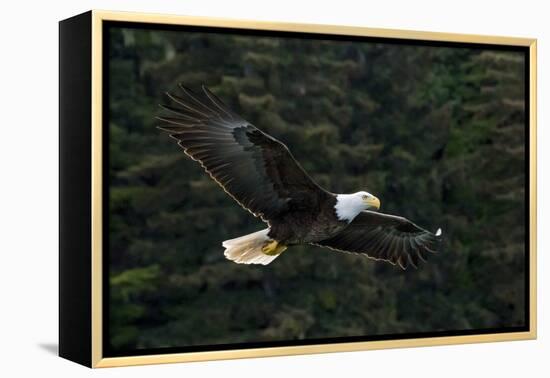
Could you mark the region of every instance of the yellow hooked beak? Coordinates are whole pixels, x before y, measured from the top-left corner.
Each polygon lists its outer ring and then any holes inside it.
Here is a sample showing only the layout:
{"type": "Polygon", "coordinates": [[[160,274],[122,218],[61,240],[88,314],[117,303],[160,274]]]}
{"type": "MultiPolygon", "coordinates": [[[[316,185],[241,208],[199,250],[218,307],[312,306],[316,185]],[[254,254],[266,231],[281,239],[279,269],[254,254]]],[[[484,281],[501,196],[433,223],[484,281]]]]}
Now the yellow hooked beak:
{"type": "Polygon", "coordinates": [[[377,210],[380,208],[380,201],[377,197],[373,196],[365,199],[363,201],[365,204],[377,210]]]}

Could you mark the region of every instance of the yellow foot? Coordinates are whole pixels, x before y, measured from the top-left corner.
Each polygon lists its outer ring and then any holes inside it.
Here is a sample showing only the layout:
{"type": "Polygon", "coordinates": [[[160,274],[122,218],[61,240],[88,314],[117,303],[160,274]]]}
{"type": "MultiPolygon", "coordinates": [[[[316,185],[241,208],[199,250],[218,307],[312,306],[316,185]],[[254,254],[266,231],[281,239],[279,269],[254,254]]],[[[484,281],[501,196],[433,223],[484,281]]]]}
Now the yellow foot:
{"type": "Polygon", "coordinates": [[[264,254],[271,256],[277,255],[281,253],[285,250],[286,250],[287,246],[280,244],[275,240],[273,240],[263,245],[261,249],[264,254]]]}

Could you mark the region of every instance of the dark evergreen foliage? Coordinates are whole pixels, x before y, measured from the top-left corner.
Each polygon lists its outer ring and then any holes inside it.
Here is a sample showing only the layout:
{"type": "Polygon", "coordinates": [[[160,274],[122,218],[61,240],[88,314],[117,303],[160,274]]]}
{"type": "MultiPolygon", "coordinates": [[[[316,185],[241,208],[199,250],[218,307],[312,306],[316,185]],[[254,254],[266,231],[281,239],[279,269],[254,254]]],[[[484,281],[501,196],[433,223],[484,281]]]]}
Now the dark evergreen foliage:
{"type": "Polygon", "coordinates": [[[110,196],[109,200],[110,342],[115,350],[274,340],[284,340],[520,326],[524,324],[525,153],[524,60],[521,53],[462,48],[414,46],[320,40],[287,39],[131,29],[111,30],[109,66],[110,88],[110,196]],[[317,182],[333,192],[343,193],[367,190],[381,199],[383,212],[402,215],[433,231],[441,226],[444,233],[443,251],[416,269],[404,271],[389,264],[311,246],[293,247],[267,267],[234,264],[224,258],[221,242],[266,227],[232,200],[155,125],[165,91],[172,90],[179,81],[194,89],[206,85],[244,118],[287,144],[298,161],[317,182]]]}

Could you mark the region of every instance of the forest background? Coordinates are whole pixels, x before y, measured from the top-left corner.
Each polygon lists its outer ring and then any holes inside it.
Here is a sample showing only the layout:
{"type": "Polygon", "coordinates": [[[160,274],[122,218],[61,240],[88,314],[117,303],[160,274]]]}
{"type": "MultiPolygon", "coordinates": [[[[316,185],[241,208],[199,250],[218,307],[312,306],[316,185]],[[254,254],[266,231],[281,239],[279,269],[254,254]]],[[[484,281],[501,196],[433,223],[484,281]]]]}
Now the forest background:
{"type": "Polygon", "coordinates": [[[109,310],[109,342],[113,350],[331,338],[515,327],[525,325],[525,108],[525,56],[523,52],[459,46],[436,46],[313,39],[264,37],[198,32],[111,28],[109,36],[109,310]],[[165,90],[174,90],[179,82],[197,90],[203,83],[252,124],[285,142],[309,174],[324,187],[335,193],[367,190],[381,198],[383,212],[402,215],[429,229],[443,228],[443,251],[418,268],[404,271],[388,264],[312,246],[294,247],[267,267],[239,265],[224,259],[221,242],[266,227],[232,200],[172,140],[155,128],[165,90]]]}

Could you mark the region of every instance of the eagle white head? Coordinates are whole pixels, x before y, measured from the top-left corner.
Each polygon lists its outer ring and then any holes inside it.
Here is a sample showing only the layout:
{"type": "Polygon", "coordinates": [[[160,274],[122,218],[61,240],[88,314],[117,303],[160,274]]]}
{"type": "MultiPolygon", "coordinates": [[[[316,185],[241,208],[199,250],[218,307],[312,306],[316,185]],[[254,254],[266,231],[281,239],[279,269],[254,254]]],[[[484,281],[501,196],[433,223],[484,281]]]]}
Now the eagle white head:
{"type": "Polygon", "coordinates": [[[365,191],[362,191],[350,194],[338,194],[336,197],[336,202],[335,209],[338,219],[350,222],[362,211],[367,210],[378,210],[380,207],[380,200],[375,196],[365,191]]]}

